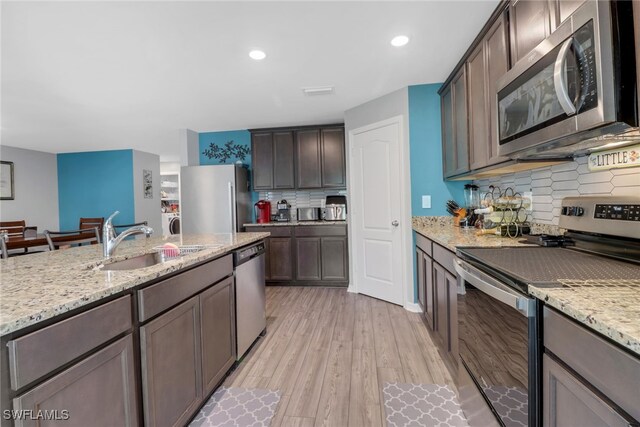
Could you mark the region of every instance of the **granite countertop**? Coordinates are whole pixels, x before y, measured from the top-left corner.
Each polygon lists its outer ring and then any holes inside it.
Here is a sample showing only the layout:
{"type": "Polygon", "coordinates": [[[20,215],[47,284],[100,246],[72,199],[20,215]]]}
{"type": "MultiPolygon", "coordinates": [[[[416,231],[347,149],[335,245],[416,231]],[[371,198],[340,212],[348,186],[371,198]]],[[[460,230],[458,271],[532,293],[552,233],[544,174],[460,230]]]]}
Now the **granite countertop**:
{"type": "Polygon", "coordinates": [[[412,226],[413,230],[420,234],[441,245],[455,253],[457,247],[502,247],[529,246],[530,244],[520,242],[523,238],[511,238],[498,236],[493,234],[477,235],[478,230],[474,228],[468,229],[454,226],[451,217],[412,217],[412,226]]]}
{"type": "Polygon", "coordinates": [[[139,238],[122,242],[116,250],[112,261],[119,261],[146,253],[155,252],[153,248],[169,242],[179,245],[200,245],[211,246],[198,252],[186,255],[149,267],[125,271],[104,271],[96,269],[103,262],[102,245],[92,245],[15,257],[0,261],[0,335],[5,335],[117,293],[126,290],[203,261],[223,255],[235,249],[268,237],[268,232],[247,233],[204,235],[177,235],[166,237],[139,238]]]}
{"type": "Polygon", "coordinates": [[[640,356],[640,279],[607,281],[599,280],[576,281],[559,280],[566,287],[558,288],[546,288],[529,285],[529,293],[554,308],[603,335],[640,356]]]}
{"type": "Polygon", "coordinates": [[[278,222],[274,221],[267,223],[247,223],[242,225],[246,227],[249,226],[264,226],[268,227],[275,226],[313,226],[320,225],[318,226],[329,225],[346,225],[348,221],[326,221],[322,220],[314,221],[295,221],[293,220],[288,222],[278,222]]]}
{"type": "MultiPolygon", "coordinates": [[[[547,304],[595,331],[603,335],[640,356],[640,278],[636,280],[596,281],[583,281],[557,280],[565,287],[537,287],[533,285],[528,286],[529,294],[543,301],[547,304]]],[[[466,229],[454,226],[450,217],[413,217],[413,229],[431,240],[455,252],[457,247],[508,247],[529,246],[521,242],[521,238],[512,239],[490,235],[476,236],[476,229],[466,229]]],[[[557,234],[564,231],[556,227],[535,224],[531,227],[533,233],[557,234]]]]}

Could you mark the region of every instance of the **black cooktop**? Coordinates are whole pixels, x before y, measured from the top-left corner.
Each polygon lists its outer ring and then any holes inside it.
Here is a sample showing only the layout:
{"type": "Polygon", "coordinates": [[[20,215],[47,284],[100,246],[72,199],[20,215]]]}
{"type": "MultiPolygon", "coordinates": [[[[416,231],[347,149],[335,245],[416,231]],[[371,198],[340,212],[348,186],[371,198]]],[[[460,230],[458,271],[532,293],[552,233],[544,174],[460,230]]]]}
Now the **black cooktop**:
{"type": "Polygon", "coordinates": [[[464,248],[458,249],[458,253],[461,258],[490,274],[501,276],[523,291],[527,293],[526,285],[531,284],[542,286],[562,286],[561,280],[624,280],[640,278],[640,267],[636,264],[616,260],[606,257],[564,248],[542,247],[505,247],[503,248],[464,248]]]}

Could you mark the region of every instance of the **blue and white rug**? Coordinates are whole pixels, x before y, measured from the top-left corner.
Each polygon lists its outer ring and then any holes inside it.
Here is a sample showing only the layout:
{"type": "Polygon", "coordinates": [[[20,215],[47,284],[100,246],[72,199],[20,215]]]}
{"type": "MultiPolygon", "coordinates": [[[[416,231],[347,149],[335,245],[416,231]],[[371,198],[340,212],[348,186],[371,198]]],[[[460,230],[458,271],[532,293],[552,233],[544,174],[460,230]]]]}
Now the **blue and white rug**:
{"type": "Polygon", "coordinates": [[[211,397],[189,426],[196,427],[266,427],[270,425],[281,397],[280,391],[226,387],[220,387],[211,397]]]}

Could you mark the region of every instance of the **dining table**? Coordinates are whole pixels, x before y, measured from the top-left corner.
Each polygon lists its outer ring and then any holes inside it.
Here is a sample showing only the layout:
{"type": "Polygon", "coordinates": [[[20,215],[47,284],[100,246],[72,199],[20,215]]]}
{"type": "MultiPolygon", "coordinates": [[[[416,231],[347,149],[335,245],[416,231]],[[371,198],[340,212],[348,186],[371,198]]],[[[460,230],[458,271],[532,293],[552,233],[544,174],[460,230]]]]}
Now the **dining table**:
{"type": "MultiPolygon", "coordinates": [[[[48,246],[48,243],[45,234],[37,234],[35,235],[26,237],[24,236],[11,236],[6,239],[7,250],[22,249],[43,246],[48,246]]],[[[52,240],[56,245],[69,245],[93,241],[95,242],[96,235],[92,232],[80,233],[72,235],[60,236],[53,237],[52,240]]]]}

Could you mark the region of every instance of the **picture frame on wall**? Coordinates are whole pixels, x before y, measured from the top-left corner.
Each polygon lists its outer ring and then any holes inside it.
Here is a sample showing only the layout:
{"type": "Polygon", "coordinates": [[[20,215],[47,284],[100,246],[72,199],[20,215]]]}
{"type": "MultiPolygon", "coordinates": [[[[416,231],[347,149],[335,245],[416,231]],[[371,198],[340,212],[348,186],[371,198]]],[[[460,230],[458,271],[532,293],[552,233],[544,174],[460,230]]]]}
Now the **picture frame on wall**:
{"type": "Polygon", "coordinates": [[[14,200],[15,198],[14,169],[14,163],[7,161],[0,161],[0,200],[14,200]]]}

